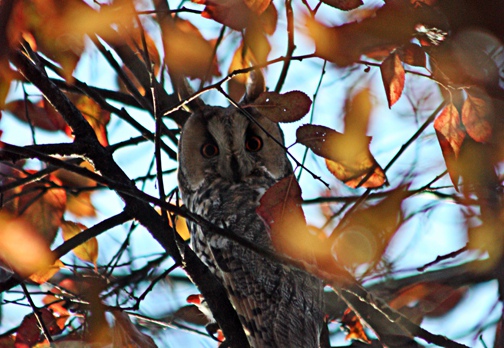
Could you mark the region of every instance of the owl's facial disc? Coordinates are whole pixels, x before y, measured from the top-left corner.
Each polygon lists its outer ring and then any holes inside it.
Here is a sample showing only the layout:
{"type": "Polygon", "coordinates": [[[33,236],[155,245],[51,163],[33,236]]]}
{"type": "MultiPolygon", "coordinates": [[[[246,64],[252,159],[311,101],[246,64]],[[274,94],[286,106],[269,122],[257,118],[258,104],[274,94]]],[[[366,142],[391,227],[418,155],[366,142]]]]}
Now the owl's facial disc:
{"type": "Polygon", "coordinates": [[[183,129],[179,146],[179,160],[180,166],[179,181],[184,182],[191,191],[196,190],[207,181],[211,181],[221,178],[230,183],[237,183],[246,182],[249,178],[267,175],[277,179],[289,174],[292,170],[284,151],[271,136],[283,144],[283,136],[277,124],[269,120],[253,110],[249,110],[261,127],[254,122],[252,122],[235,108],[205,107],[205,109],[192,115],[186,123],[183,129]],[[264,128],[269,135],[260,128],[264,128]]]}

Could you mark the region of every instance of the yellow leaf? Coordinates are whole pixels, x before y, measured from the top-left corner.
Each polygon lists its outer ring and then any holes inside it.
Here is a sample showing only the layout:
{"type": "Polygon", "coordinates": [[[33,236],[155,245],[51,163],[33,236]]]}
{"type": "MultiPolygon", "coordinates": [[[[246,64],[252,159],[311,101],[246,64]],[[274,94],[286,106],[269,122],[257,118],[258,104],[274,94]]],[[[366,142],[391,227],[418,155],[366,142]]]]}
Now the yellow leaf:
{"type": "Polygon", "coordinates": [[[9,266],[13,268],[21,277],[26,277],[42,268],[47,268],[52,262],[52,256],[48,241],[24,219],[15,218],[3,211],[0,215],[0,259],[9,266]]]}
{"type": "Polygon", "coordinates": [[[30,276],[29,278],[33,281],[39,284],[42,284],[46,282],[51,278],[64,266],[62,262],[60,260],[56,260],[55,263],[50,266],[40,270],[30,276]]]}
{"type": "Polygon", "coordinates": [[[187,226],[186,219],[182,217],[178,216],[176,220],[176,229],[177,233],[181,236],[184,241],[188,240],[190,237],[190,233],[187,226]]]}
{"type": "MultiPolygon", "coordinates": [[[[96,265],[98,254],[98,243],[97,238],[93,237],[73,249],[74,254],[80,259],[87,262],[90,262],[96,265]]],[[[61,226],[63,239],[66,241],[82,232],[83,230],[88,228],[82,224],[69,221],[64,221],[61,226]]]]}

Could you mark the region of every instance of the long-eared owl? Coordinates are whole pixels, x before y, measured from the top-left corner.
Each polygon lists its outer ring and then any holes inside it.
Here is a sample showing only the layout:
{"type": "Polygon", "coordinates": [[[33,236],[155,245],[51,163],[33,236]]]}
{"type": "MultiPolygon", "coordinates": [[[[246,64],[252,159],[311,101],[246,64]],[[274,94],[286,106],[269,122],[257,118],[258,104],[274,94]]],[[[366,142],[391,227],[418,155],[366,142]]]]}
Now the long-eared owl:
{"type": "MultiPolygon", "coordinates": [[[[273,250],[268,228],[256,211],[261,195],[279,180],[292,173],[292,168],[284,150],[276,141],[283,143],[283,135],[279,126],[262,115],[254,108],[246,108],[248,115],[244,115],[240,110],[232,106],[225,108],[202,105],[189,118],[183,127],[179,145],[179,169],[178,174],[179,186],[183,201],[189,210],[204,217],[209,221],[234,233],[265,249],[273,250]]],[[[322,283],[316,278],[304,272],[270,260],[245,247],[222,236],[208,232],[199,225],[189,222],[192,246],[196,253],[223,284],[238,315],[251,346],[256,348],[267,347],[319,347],[319,338],[323,323],[322,304],[322,283]]],[[[254,86],[249,89],[241,104],[245,105],[254,100],[261,88],[254,86]]]]}

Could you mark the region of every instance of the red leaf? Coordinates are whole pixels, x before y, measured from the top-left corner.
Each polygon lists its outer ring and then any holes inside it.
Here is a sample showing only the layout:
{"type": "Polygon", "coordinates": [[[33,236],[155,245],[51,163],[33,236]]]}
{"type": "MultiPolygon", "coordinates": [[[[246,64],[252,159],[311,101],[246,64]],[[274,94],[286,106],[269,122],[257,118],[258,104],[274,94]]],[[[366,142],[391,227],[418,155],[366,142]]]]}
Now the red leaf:
{"type": "Polygon", "coordinates": [[[67,125],[62,116],[47,102],[43,99],[36,103],[33,103],[28,100],[18,100],[7,103],[5,109],[13,114],[17,118],[25,122],[30,122],[35,127],[50,131],[66,130],[67,125]]]}
{"type": "Polygon", "coordinates": [[[492,134],[491,115],[492,107],[491,102],[487,96],[482,93],[469,93],[463,105],[462,112],[462,122],[464,125],[469,136],[478,142],[487,142],[491,140],[492,134]]]}
{"type": "Polygon", "coordinates": [[[311,99],[304,93],[300,91],[293,91],[282,94],[275,92],[264,92],[249,106],[253,106],[262,114],[274,122],[294,122],[299,120],[307,114],[311,106],[311,99]]]}
{"type": "Polygon", "coordinates": [[[409,65],[421,67],[426,67],[426,55],[424,49],[420,46],[416,44],[412,43],[408,43],[402,47],[399,51],[399,55],[401,60],[405,63],[409,65]]]}
{"type": "Polygon", "coordinates": [[[267,9],[270,4],[270,0],[193,0],[193,2],[206,5],[202,15],[203,17],[210,18],[235,30],[242,30],[249,26],[250,22],[257,19],[257,16],[263,13],[267,9]]]}
{"type": "Polygon", "coordinates": [[[459,174],[454,164],[460,153],[460,150],[466,134],[461,124],[460,116],[455,106],[450,102],[443,110],[434,122],[434,126],[449,173],[452,182],[456,188],[458,187],[459,174]]]}
{"type": "Polygon", "coordinates": [[[317,239],[312,235],[308,231],[303,211],[301,207],[302,200],[300,187],[293,174],[281,180],[267,190],[260,200],[260,204],[256,210],[270,228],[270,234],[274,247],[280,252],[297,259],[310,260],[311,253],[316,245],[317,239]]]}
{"type": "Polygon", "coordinates": [[[400,59],[397,53],[393,53],[386,59],[382,63],[380,67],[382,78],[386,93],[388,102],[390,108],[397,102],[401,95],[404,87],[405,77],[405,72],[400,59]]]}
{"type": "MultiPolygon", "coordinates": [[[[41,336],[41,330],[38,323],[37,319],[33,313],[26,316],[18,329],[15,342],[16,346],[25,344],[31,347],[38,343],[42,341],[41,336]]],[[[57,324],[56,319],[50,311],[46,308],[39,309],[39,315],[52,336],[58,334],[62,331],[57,324]]]]}

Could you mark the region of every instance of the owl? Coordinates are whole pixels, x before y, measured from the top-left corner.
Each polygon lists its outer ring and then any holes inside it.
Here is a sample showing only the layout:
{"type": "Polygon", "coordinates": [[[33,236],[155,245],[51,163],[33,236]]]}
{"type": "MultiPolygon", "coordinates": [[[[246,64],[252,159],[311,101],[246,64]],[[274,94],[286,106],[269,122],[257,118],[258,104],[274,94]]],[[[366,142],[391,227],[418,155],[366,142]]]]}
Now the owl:
{"type": "MultiPolygon", "coordinates": [[[[182,130],[179,145],[179,168],[178,175],[179,187],[183,202],[190,211],[264,249],[273,250],[268,227],[256,212],[261,197],[265,191],[281,179],[292,173],[292,168],[284,150],[276,141],[283,143],[283,134],[279,126],[262,115],[255,108],[246,108],[249,117],[233,106],[226,108],[201,105],[188,119],[182,130]]],[[[251,346],[256,348],[269,347],[319,347],[320,333],[323,325],[322,298],[323,285],[320,280],[307,273],[268,259],[245,247],[222,236],[210,233],[196,223],[188,222],[192,247],[201,259],[217,277],[225,288],[230,300],[238,315],[251,346]]],[[[257,96],[257,87],[251,87],[241,104],[245,105],[257,96]]]]}

